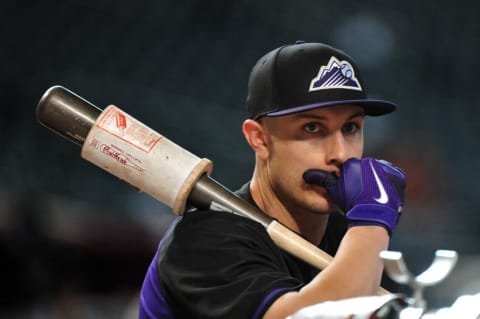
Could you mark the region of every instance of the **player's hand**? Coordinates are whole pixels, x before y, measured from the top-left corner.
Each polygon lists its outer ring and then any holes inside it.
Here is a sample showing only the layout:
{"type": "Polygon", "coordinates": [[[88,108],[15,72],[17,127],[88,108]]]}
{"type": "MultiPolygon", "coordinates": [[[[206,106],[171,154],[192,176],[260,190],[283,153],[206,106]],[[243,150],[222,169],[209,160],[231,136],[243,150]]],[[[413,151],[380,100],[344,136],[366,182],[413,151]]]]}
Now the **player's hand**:
{"type": "Polygon", "coordinates": [[[384,227],[391,234],[398,221],[404,203],[405,181],[405,175],[403,171],[386,161],[369,158],[360,159],[352,158],[343,163],[338,179],[330,173],[317,169],[311,169],[306,171],[303,176],[304,180],[308,183],[318,185],[327,189],[329,195],[338,208],[343,212],[350,221],[350,226],[369,225],[379,225],[384,227]]]}

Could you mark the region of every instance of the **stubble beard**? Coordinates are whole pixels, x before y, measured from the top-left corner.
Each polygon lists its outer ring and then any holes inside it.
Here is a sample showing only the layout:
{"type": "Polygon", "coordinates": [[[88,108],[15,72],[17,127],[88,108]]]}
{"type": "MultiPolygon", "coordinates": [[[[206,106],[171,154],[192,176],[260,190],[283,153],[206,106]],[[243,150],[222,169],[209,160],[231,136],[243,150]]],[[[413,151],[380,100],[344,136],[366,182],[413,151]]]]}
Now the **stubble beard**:
{"type": "Polygon", "coordinates": [[[282,188],[279,195],[282,202],[289,212],[291,214],[300,213],[316,215],[329,215],[335,211],[336,211],[335,207],[326,195],[326,191],[318,189],[307,184],[305,187],[301,187],[298,191],[294,192],[288,189],[282,188]]]}

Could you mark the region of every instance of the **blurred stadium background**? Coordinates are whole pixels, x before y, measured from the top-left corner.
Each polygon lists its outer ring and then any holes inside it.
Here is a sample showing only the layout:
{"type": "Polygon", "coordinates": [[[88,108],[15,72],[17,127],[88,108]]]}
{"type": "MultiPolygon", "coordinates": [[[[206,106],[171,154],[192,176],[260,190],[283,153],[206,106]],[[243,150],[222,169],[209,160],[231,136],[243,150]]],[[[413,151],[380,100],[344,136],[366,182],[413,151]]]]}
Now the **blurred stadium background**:
{"type": "Polygon", "coordinates": [[[380,119],[369,119],[366,135],[366,154],[387,159],[404,168],[409,179],[406,211],[392,241],[391,249],[402,251],[412,272],[418,273],[428,266],[436,249],[453,249],[459,252],[459,263],[450,277],[437,287],[427,289],[426,293],[430,307],[448,306],[460,295],[480,292],[480,268],[478,186],[479,179],[478,120],[480,115],[478,99],[480,37],[479,6],[473,1],[338,1],[286,0],[266,1],[176,0],[112,1],[49,0],[45,1],[4,1],[0,6],[0,135],[2,143],[0,174],[0,318],[135,318],[138,291],[156,246],[172,216],[168,208],[81,159],[79,148],[42,127],[36,122],[35,107],[42,94],[52,85],[64,85],[101,108],[114,104],[198,156],[210,158],[214,163],[213,177],[233,190],[249,179],[254,159],[240,132],[245,113],[246,84],[251,67],[262,54],[280,45],[298,40],[326,42],[349,52],[361,66],[371,96],[394,100],[401,106],[398,112],[380,119]]]}

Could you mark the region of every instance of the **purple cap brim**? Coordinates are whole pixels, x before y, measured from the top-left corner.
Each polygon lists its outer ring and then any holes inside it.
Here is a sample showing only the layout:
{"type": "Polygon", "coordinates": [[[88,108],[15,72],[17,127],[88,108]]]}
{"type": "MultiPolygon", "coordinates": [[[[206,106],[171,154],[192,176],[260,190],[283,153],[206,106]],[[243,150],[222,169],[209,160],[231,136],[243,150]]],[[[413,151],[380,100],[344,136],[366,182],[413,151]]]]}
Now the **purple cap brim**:
{"type": "Polygon", "coordinates": [[[358,105],[365,109],[365,114],[371,116],[378,116],[390,113],[396,110],[397,106],[395,103],[390,102],[381,100],[367,99],[361,100],[347,100],[333,101],[323,102],[299,106],[285,109],[279,111],[271,112],[264,115],[269,117],[273,117],[291,114],[314,109],[333,106],[340,105],[345,105],[349,104],[358,105]]]}

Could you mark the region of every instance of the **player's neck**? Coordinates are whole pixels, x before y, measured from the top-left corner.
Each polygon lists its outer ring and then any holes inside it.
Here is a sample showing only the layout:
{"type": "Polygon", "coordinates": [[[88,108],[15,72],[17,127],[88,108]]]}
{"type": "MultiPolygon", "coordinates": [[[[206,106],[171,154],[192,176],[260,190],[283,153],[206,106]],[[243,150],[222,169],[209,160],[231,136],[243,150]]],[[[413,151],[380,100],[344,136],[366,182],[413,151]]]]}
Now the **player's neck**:
{"type": "Polygon", "coordinates": [[[315,214],[311,212],[301,211],[297,209],[289,208],[285,207],[284,205],[267,185],[262,185],[265,181],[265,179],[259,178],[254,174],[250,187],[251,194],[253,199],[259,208],[266,214],[302,236],[313,244],[318,245],[323,238],[328,220],[328,215],[315,214]]]}
{"type": "Polygon", "coordinates": [[[326,228],[328,220],[328,215],[313,214],[312,212],[301,212],[297,211],[289,216],[293,217],[290,224],[295,225],[292,227],[298,228],[297,232],[299,233],[309,241],[314,244],[318,246],[320,243],[325,233],[326,228]]]}

